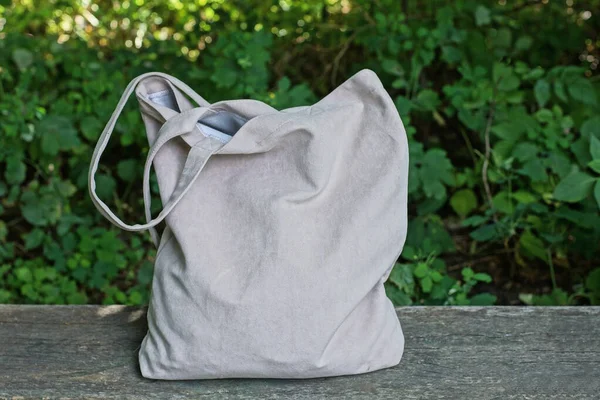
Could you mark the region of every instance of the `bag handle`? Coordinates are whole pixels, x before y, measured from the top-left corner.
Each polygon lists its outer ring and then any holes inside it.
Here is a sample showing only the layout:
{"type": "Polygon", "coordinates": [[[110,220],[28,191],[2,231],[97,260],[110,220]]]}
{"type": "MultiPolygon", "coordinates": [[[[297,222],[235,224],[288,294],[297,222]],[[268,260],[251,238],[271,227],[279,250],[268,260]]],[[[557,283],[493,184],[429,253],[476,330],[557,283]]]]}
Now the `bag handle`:
{"type": "Polygon", "coordinates": [[[163,209],[156,218],[152,220],[151,209],[150,174],[153,161],[160,148],[170,140],[193,131],[198,120],[207,112],[207,108],[202,107],[189,110],[169,119],[159,131],[157,140],[148,153],[143,176],[143,194],[145,209],[145,215],[153,241],[157,247],[159,243],[159,237],[154,226],[165,218],[189,190],[212,155],[223,147],[223,143],[211,137],[203,137],[191,147],[179,179],[168,201],[164,204],[163,209]]]}
{"type": "Polygon", "coordinates": [[[88,178],[89,190],[92,201],[101,214],[115,225],[127,231],[139,231],[150,229],[153,241],[158,247],[158,235],[154,227],[162,221],[180,201],[187,192],[212,154],[222,147],[222,143],[208,138],[202,139],[192,147],[189,153],[179,180],[176,185],[175,189],[157,217],[152,219],[150,213],[150,197],[149,176],[154,156],[167,141],[192,131],[200,117],[208,110],[205,106],[186,111],[168,120],[159,131],[158,138],[150,150],[145,167],[143,186],[147,223],[130,225],[125,223],[114,214],[111,210],[97,195],[95,177],[99,164],[100,158],[109,141],[117,120],[130,96],[139,82],[149,77],[156,76],[167,79],[201,105],[209,105],[206,101],[185,84],[174,77],[161,73],[154,72],[141,75],[131,81],[125,90],[109,121],[101,134],[92,156],[88,178]]]}

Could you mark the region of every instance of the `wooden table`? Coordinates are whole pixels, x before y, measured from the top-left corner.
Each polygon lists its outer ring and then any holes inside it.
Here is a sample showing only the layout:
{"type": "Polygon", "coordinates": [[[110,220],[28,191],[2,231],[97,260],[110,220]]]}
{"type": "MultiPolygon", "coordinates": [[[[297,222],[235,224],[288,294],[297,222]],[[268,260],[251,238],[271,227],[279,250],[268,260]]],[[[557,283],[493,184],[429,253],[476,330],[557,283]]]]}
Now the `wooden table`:
{"type": "Polygon", "coordinates": [[[56,398],[115,399],[250,399],[254,398],[271,399],[291,398],[300,399],[376,399],[600,399],[600,307],[553,307],[543,308],[521,307],[421,307],[399,308],[397,312],[405,332],[406,346],[404,357],[399,367],[358,376],[305,380],[253,380],[247,379],[212,381],[153,381],[142,378],[138,370],[136,351],[146,331],[145,310],[119,306],[37,306],[3,305],[0,309],[0,399],[56,398]]]}

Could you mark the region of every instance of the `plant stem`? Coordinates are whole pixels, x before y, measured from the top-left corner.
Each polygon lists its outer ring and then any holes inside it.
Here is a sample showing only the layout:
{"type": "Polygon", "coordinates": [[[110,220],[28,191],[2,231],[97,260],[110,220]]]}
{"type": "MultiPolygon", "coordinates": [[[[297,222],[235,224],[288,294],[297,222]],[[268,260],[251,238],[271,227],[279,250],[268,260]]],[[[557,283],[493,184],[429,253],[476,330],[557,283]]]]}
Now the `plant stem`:
{"type": "Polygon", "coordinates": [[[332,87],[336,85],[338,71],[340,62],[343,57],[349,48],[355,38],[357,34],[358,30],[353,33],[350,36],[345,42],[340,51],[336,56],[333,63],[333,69],[331,77],[331,81],[332,87]]]}
{"type": "MultiPolygon", "coordinates": [[[[489,159],[491,154],[490,135],[491,127],[494,119],[495,111],[495,103],[494,96],[490,104],[490,111],[487,119],[486,128],[484,133],[485,145],[485,149],[484,162],[482,168],[482,178],[485,191],[490,208],[494,210],[493,200],[491,191],[487,175],[489,164],[489,159]]],[[[493,211],[493,217],[496,224],[499,220],[495,211],[493,211]]]]}
{"type": "Polygon", "coordinates": [[[552,259],[552,254],[550,246],[547,250],[548,264],[549,264],[551,277],[552,282],[553,290],[556,290],[557,288],[556,280],[555,271],[552,259]]]}
{"type": "Polygon", "coordinates": [[[476,168],[477,160],[471,142],[464,129],[459,129],[459,130],[467,146],[470,155],[473,161],[474,168],[476,168]]]}

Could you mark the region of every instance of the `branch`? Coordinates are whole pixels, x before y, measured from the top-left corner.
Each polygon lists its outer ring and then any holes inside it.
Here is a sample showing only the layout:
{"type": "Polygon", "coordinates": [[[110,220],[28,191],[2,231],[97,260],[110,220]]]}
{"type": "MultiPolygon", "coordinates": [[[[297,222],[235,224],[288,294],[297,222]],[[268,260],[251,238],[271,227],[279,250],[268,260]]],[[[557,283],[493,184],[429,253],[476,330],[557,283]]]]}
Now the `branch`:
{"type": "Polygon", "coordinates": [[[544,3],[540,0],[529,0],[514,7],[507,10],[507,13],[513,13],[518,12],[528,7],[537,5],[541,5],[544,3]]]}
{"type": "Polygon", "coordinates": [[[331,83],[334,88],[336,85],[337,76],[341,60],[348,50],[350,46],[358,34],[359,33],[376,25],[376,21],[371,17],[367,11],[363,11],[363,15],[368,23],[363,25],[358,28],[352,33],[344,44],[339,52],[336,56],[333,63],[333,68],[331,78],[331,83]]]}
{"type": "MultiPolygon", "coordinates": [[[[482,168],[482,177],[483,183],[490,209],[494,210],[493,200],[491,191],[487,175],[489,165],[489,161],[491,153],[490,138],[490,134],[491,128],[494,118],[496,105],[495,100],[495,88],[494,90],[494,95],[490,104],[490,111],[487,119],[486,128],[484,133],[485,145],[485,149],[484,162],[482,168]]],[[[496,223],[498,222],[497,212],[493,211],[493,216],[496,223]]]]}
{"type": "Polygon", "coordinates": [[[337,73],[338,73],[340,61],[348,50],[352,42],[355,38],[358,32],[358,30],[352,34],[344,44],[342,48],[335,58],[333,63],[333,67],[331,79],[331,83],[332,87],[336,86],[337,73]]]}

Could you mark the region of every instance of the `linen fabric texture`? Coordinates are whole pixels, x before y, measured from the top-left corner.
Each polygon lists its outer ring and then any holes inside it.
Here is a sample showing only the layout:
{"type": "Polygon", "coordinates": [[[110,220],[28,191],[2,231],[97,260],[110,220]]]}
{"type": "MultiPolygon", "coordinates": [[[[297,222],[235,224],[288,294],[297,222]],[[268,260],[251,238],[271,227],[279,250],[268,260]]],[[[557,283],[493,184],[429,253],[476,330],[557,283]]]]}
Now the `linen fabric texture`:
{"type": "Polygon", "coordinates": [[[154,379],[268,378],[309,378],[363,373],[397,365],[403,354],[404,338],[395,310],[383,287],[401,251],[406,237],[407,219],[408,148],[405,130],[392,100],[373,71],[362,69],[315,105],[278,110],[256,100],[228,100],[210,104],[177,78],[161,73],[147,73],[131,81],[99,140],[92,159],[89,177],[90,194],[98,210],[113,223],[128,231],[149,230],[158,246],[148,314],[148,330],[138,354],[142,376],[154,379]],[[150,146],[143,183],[147,223],[130,225],[120,220],[96,194],[95,173],[118,117],[133,90],[138,98],[150,146]],[[150,214],[149,176],[152,166],[156,172],[163,208],[155,219],[150,214]],[[156,225],[164,221],[162,235],[157,234],[156,225]]]}

